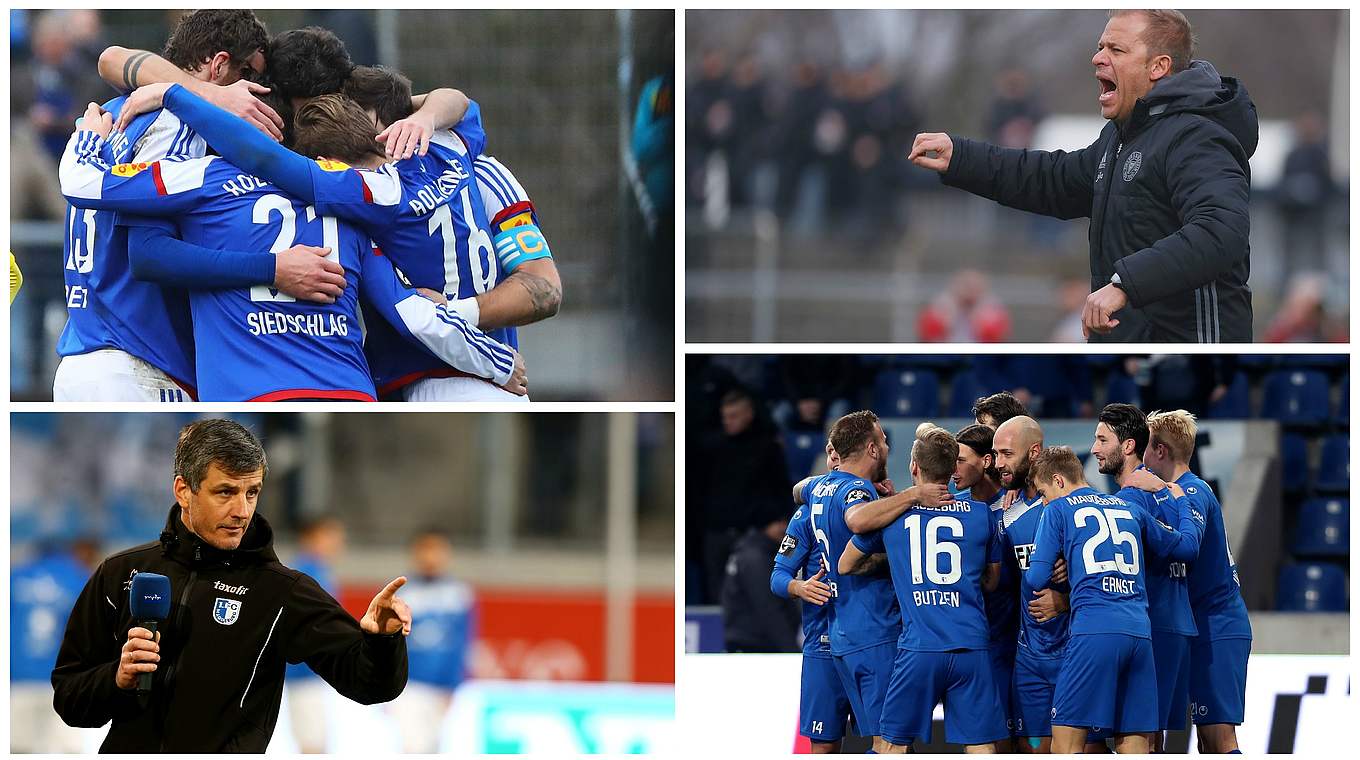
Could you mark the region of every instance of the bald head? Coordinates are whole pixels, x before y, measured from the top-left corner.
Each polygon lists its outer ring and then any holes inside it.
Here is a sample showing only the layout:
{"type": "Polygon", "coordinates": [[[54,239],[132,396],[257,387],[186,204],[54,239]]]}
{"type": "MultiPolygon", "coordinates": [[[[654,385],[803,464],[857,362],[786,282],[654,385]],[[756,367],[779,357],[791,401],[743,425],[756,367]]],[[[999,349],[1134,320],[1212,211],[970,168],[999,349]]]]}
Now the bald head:
{"type": "Polygon", "coordinates": [[[1042,445],[1043,441],[1042,429],[1036,420],[1028,416],[1016,416],[1002,423],[996,430],[993,441],[999,442],[1005,439],[1013,448],[1027,449],[1036,444],[1042,445]]]}
{"type": "Polygon", "coordinates": [[[1039,425],[1033,418],[1026,416],[1016,416],[1002,423],[997,429],[993,438],[993,446],[996,457],[996,468],[1001,477],[1002,486],[1006,488],[1028,488],[1028,480],[1031,460],[1043,446],[1043,433],[1039,425]]]}

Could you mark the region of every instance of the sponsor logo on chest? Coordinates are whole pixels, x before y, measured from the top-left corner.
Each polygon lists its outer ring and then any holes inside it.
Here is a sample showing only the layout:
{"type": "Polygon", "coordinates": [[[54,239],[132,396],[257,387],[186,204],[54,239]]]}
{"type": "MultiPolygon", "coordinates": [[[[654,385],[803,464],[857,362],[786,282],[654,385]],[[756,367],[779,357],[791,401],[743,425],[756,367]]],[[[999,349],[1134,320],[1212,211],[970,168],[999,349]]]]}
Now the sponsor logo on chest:
{"type": "Polygon", "coordinates": [[[248,592],[248,587],[242,586],[234,586],[223,583],[219,581],[213,581],[213,586],[215,590],[227,593],[240,595],[244,595],[248,592]]]}

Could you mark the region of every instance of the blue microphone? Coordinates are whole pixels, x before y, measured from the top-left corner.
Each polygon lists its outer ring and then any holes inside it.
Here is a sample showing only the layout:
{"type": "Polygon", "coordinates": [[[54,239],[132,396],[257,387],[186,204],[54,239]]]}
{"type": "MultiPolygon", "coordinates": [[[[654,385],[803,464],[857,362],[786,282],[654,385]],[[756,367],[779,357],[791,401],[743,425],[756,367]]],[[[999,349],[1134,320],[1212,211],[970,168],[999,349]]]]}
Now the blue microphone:
{"type": "MultiPolygon", "coordinates": [[[[130,594],[130,611],[138,626],[148,629],[155,636],[158,624],[169,616],[172,594],[170,580],[164,575],[147,572],[138,572],[132,578],[130,594]]],[[[142,694],[150,693],[153,673],[139,673],[137,685],[137,693],[142,694]]]]}

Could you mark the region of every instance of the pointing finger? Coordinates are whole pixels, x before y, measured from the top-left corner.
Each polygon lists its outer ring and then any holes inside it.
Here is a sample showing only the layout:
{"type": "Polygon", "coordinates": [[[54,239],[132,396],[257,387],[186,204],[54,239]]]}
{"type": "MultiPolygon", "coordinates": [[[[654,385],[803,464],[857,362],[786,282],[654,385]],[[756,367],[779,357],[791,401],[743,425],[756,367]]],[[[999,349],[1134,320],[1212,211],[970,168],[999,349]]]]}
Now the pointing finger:
{"type": "Polygon", "coordinates": [[[396,591],[402,587],[407,581],[406,576],[401,576],[388,583],[377,596],[378,600],[390,601],[394,598],[396,591]]]}

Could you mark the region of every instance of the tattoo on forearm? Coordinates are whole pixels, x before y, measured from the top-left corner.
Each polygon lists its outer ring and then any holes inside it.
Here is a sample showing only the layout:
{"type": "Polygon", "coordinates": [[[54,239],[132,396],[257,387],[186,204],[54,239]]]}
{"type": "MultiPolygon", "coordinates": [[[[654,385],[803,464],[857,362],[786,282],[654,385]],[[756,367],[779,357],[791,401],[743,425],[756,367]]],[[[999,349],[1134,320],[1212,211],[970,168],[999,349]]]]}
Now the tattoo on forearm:
{"type": "Polygon", "coordinates": [[[128,90],[133,90],[140,86],[137,80],[137,75],[141,66],[146,59],[153,55],[149,52],[141,51],[129,57],[125,63],[123,69],[123,81],[128,90]]]}
{"type": "Polygon", "coordinates": [[[546,279],[521,270],[511,274],[508,280],[518,283],[529,294],[532,307],[532,321],[537,321],[554,316],[558,311],[561,302],[562,294],[560,289],[546,279]]]}

